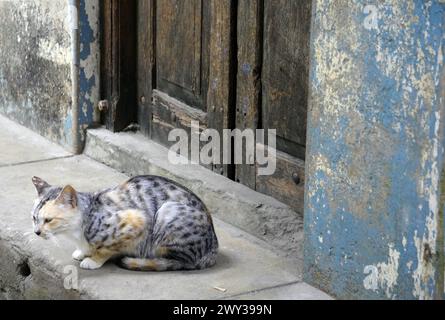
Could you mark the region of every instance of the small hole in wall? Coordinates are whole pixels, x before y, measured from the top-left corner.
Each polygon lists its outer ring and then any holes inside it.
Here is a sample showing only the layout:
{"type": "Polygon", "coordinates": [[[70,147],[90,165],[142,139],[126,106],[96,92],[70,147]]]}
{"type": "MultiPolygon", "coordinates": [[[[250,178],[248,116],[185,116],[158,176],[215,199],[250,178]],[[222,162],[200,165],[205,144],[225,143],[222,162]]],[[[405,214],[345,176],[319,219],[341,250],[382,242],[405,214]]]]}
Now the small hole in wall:
{"type": "Polygon", "coordinates": [[[31,270],[27,261],[24,261],[18,265],[18,272],[21,276],[26,277],[30,276],[31,274],[31,270]]]}
{"type": "Polygon", "coordinates": [[[433,254],[430,245],[427,243],[425,243],[424,246],[424,254],[423,258],[425,263],[429,263],[433,258],[433,254]]]}

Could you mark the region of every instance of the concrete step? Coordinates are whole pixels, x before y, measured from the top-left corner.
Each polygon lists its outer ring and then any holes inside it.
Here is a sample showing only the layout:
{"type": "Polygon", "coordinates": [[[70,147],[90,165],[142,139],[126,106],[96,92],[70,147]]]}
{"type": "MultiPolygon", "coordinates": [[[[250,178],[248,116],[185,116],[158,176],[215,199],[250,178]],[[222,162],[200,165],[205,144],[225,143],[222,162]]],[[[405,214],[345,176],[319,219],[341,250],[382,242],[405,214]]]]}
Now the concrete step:
{"type": "Polygon", "coordinates": [[[201,271],[157,273],[145,273],[126,271],[109,262],[101,269],[93,271],[80,270],[78,263],[70,258],[74,247],[68,240],[60,239],[55,243],[33,235],[30,212],[36,194],[30,178],[36,174],[54,184],[71,184],[81,191],[93,191],[122,182],[129,177],[85,156],[71,156],[59,147],[0,116],[0,194],[0,299],[285,299],[330,299],[327,295],[301,282],[302,274],[302,261],[297,258],[285,258],[267,243],[216,218],[215,225],[221,248],[216,267],[201,271]]]}
{"type": "Polygon", "coordinates": [[[148,139],[139,133],[113,133],[105,129],[88,129],[85,151],[85,155],[131,176],[143,174],[154,174],[168,177],[184,185],[197,194],[206,204],[214,215],[222,220],[242,229],[274,246],[287,256],[301,259],[303,250],[303,217],[288,206],[271,197],[267,196],[215,173],[199,165],[175,165],[170,163],[168,159],[168,149],[148,139]]]}

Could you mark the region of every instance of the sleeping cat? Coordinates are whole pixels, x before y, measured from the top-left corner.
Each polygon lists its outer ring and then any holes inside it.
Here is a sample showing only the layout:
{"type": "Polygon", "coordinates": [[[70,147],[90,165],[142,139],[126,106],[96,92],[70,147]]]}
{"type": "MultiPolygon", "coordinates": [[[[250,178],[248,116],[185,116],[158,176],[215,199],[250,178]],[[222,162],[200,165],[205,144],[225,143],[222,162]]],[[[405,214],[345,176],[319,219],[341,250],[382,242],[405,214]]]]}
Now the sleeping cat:
{"type": "Polygon", "coordinates": [[[75,238],[78,248],[71,257],[81,262],[80,267],[86,269],[98,269],[108,260],[116,257],[120,258],[119,264],[126,269],[145,271],[190,270],[214,266],[217,254],[218,244],[211,217],[206,207],[198,197],[185,188],[165,178],[154,176],[137,176],[118,186],[95,193],[86,193],[76,192],[71,186],[55,187],[35,176],[32,180],[38,194],[32,213],[34,232],[38,235],[45,238],[52,235],[65,234],[75,238]]]}

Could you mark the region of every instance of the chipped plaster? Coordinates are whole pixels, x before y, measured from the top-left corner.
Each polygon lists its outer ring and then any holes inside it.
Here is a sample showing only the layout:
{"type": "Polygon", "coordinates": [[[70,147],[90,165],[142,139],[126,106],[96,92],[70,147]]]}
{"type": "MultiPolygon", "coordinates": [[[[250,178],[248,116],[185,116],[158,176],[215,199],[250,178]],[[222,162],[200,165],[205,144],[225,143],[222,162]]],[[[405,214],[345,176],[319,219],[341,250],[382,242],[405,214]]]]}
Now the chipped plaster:
{"type": "Polygon", "coordinates": [[[382,262],[375,265],[371,265],[365,266],[364,271],[365,274],[368,274],[363,281],[364,287],[368,290],[372,290],[376,292],[380,289],[384,291],[388,299],[393,299],[397,297],[393,292],[394,287],[397,283],[398,277],[399,277],[398,270],[399,266],[400,252],[394,249],[394,244],[390,244],[389,247],[388,259],[387,262],[382,262]]]}
{"type": "Polygon", "coordinates": [[[350,0],[339,2],[314,0],[311,46],[311,91],[308,121],[308,147],[306,159],[305,230],[305,276],[306,280],[341,298],[405,298],[428,299],[436,296],[438,274],[443,271],[436,261],[445,248],[437,248],[438,230],[441,230],[439,210],[439,176],[443,166],[444,124],[444,105],[441,96],[443,73],[444,5],[436,1],[369,1],[368,6],[374,6],[378,13],[375,28],[367,28],[364,22],[368,14],[362,1],[350,0]]]}

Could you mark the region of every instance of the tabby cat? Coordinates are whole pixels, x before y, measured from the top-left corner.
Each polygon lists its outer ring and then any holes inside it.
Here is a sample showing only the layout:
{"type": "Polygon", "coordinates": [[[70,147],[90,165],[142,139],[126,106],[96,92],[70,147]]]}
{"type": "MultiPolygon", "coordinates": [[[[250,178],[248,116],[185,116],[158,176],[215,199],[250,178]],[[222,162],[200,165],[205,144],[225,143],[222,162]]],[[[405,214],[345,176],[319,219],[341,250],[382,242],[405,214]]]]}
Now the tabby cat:
{"type": "Polygon", "coordinates": [[[80,267],[84,269],[98,269],[109,259],[118,258],[119,265],[127,269],[145,271],[189,270],[206,268],[214,265],[217,255],[218,243],[210,214],[201,200],[189,190],[165,178],[156,176],[139,176],[130,179],[121,185],[95,193],[83,193],[75,191],[72,186],[58,187],[52,186],[38,177],[31,178],[38,194],[32,213],[34,232],[45,239],[54,235],[65,234],[74,238],[78,246],[72,257],[81,262],[80,267]]]}

